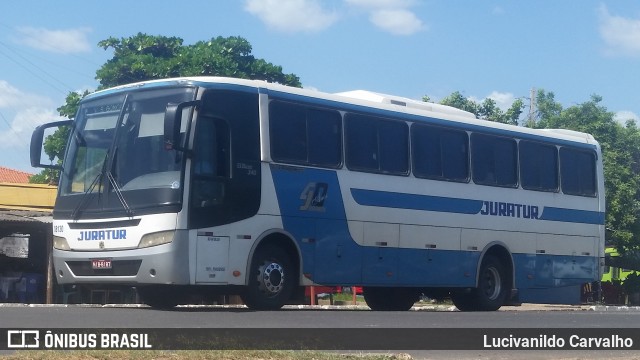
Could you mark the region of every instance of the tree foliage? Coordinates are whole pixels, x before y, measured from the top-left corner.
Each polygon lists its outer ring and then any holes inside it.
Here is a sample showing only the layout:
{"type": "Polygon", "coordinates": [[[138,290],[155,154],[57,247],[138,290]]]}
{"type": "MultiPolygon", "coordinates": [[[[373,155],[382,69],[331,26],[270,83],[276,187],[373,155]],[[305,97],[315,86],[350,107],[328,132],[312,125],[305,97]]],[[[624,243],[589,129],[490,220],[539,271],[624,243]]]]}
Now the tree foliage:
{"type": "Polygon", "coordinates": [[[102,41],[98,45],[106,50],[110,48],[114,50],[114,56],[99,69],[96,74],[102,89],[128,83],[147,80],[184,76],[220,76],[264,80],[292,86],[301,87],[301,83],[296,75],[283,73],[281,67],[255,57],[251,54],[252,48],[249,42],[241,37],[218,37],[205,41],[199,41],[192,45],[183,45],[183,39],[176,37],[155,36],[139,33],[133,37],[117,39],[112,37],[102,41]]]}
{"type": "MultiPolygon", "coordinates": [[[[456,91],[443,99],[440,103],[470,112],[474,114],[481,119],[508,124],[517,125],[520,116],[524,108],[524,104],[522,99],[515,100],[507,111],[504,111],[499,108],[495,100],[487,98],[480,103],[478,103],[468,98],[464,97],[461,93],[456,91]]],[[[428,96],[422,99],[429,99],[428,96]]]]}
{"type": "MultiPolygon", "coordinates": [[[[241,37],[217,37],[207,41],[200,41],[192,45],[183,45],[183,39],[176,37],[155,36],[140,33],[131,37],[118,39],[111,37],[98,43],[104,50],[113,49],[113,56],[96,71],[96,78],[100,83],[99,90],[129,83],[155,79],[186,76],[220,76],[264,80],[301,88],[299,77],[293,74],[284,74],[281,67],[251,55],[252,48],[249,42],[241,37]]],[[[69,132],[69,128],[61,128],[44,140],[44,150],[52,162],[60,163],[63,156],[69,132]]],[[[84,93],[72,92],[68,94],[65,104],[57,109],[61,116],[74,119],[80,100],[90,92],[86,91],[84,93]]],[[[57,171],[45,170],[29,179],[33,183],[51,183],[57,181],[57,171]]]]}

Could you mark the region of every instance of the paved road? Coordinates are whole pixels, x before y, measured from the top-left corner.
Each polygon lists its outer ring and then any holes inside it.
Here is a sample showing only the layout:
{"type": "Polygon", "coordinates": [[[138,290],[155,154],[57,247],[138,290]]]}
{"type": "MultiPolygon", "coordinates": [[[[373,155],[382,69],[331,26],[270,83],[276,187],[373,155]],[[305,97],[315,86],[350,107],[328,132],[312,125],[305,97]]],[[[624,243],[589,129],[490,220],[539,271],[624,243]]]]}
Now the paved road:
{"type": "MultiPolygon", "coordinates": [[[[563,328],[568,329],[601,329],[607,333],[633,331],[640,344],[640,310],[623,308],[548,306],[525,306],[518,308],[504,308],[500,311],[488,313],[461,313],[447,307],[429,307],[407,312],[374,312],[357,308],[289,308],[281,311],[263,312],[252,311],[242,307],[182,307],[169,311],[160,311],[141,306],[36,306],[0,305],[0,328],[162,328],[254,328],[316,328],[333,329],[346,328],[369,329],[388,329],[391,335],[397,329],[440,329],[445,334],[447,329],[468,328],[482,329],[499,328],[516,329],[520,328],[539,329],[563,328]]],[[[446,351],[414,351],[392,351],[409,353],[414,359],[552,359],[565,358],[570,359],[595,358],[623,359],[640,358],[640,352],[622,350],[610,351],[506,351],[502,350],[446,351]]]]}

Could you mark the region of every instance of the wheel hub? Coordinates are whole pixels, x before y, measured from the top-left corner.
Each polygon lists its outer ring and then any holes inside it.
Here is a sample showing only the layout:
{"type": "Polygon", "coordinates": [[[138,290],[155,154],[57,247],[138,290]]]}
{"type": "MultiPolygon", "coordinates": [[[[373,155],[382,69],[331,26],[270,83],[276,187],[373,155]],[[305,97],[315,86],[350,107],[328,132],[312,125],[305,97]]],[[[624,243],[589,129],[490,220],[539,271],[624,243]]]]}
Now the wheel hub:
{"type": "Polygon", "coordinates": [[[486,295],[489,299],[494,300],[498,297],[501,292],[501,279],[498,270],[493,267],[486,268],[484,275],[484,281],[482,289],[486,295]]]}
{"type": "Polygon", "coordinates": [[[265,262],[259,269],[258,281],[261,291],[265,293],[269,296],[275,296],[283,289],[285,281],[285,276],[284,269],[281,265],[276,262],[265,262]]]}

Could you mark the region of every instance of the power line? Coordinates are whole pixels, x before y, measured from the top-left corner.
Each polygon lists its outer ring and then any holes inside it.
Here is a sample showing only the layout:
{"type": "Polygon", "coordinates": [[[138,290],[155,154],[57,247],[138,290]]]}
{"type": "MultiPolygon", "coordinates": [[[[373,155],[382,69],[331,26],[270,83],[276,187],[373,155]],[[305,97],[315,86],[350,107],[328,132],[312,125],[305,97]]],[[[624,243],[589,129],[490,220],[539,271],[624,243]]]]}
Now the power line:
{"type": "MultiPolygon", "coordinates": [[[[70,56],[80,60],[97,68],[102,65],[86,58],[72,53],[65,53],[66,56],[70,56]]],[[[66,70],[78,74],[82,74],[78,72],[65,67],[61,66],[60,65],[47,60],[33,54],[28,54],[31,56],[39,59],[53,65],[66,70]]],[[[29,39],[36,41],[41,41],[35,36],[27,33],[23,33],[22,36],[29,39]]],[[[14,32],[15,29],[1,22],[0,21],[0,26],[6,29],[10,32],[14,32]]],[[[18,51],[18,50],[22,51],[26,53],[26,52],[15,47],[14,51],[18,51]]]]}
{"type": "MultiPolygon", "coordinates": [[[[0,117],[9,128],[16,136],[16,138],[20,138],[19,135],[11,125],[6,118],[2,113],[1,111],[0,113],[0,117]]],[[[25,143],[25,145],[29,145],[27,144],[25,143]]]]}
{"type": "Polygon", "coordinates": [[[73,89],[43,69],[38,66],[22,55],[20,54],[4,43],[0,41],[0,45],[11,51],[18,56],[24,61],[26,62],[54,81],[63,86],[63,88],[61,88],[49,81],[44,78],[32,70],[23,63],[17,60],[5,52],[0,51],[0,54],[3,55],[16,64],[37,78],[58,91],[64,94],[66,94],[71,91],[73,91],[73,89]]]}
{"type": "MultiPolygon", "coordinates": [[[[28,144],[24,142],[22,138],[20,137],[18,133],[9,122],[2,112],[0,112],[0,117],[7,126],[15,135],[15,136],[18,140],[20,142],[26,146],[27,146],[28,149],[28,144]]],[[[26,153],[24,153],[20,152],[21,156],[19,157],[24,157],[26,153]]],[[[15,153],[15,148],[11,146],[11,148],[15,153]]],[[[27,164],[29,160],[27,157],[27,164]]]]}
{"type": "MultiPolygon", "coordinates": [[[[17,47],[13,47],[12,50],[15,52],[20,52],[30,57],[38,60],[47,64],[58,68],[65,71],[81,76],[87,76],[87,72],[82,72],[70,67],[64,66],[51,60],[37,55],[24,50],[17,47]]],[[[65,54],[65,56],[70,56],[83,61],[97,68],[101,65],[96,65],[96,63],[83,57],[73,54],[65,54]]],[[[88,79],[94,80],[92,77],[88,77],[88,79]]],[[[4,46],[10,46],[5,43],[4,46]]]]}

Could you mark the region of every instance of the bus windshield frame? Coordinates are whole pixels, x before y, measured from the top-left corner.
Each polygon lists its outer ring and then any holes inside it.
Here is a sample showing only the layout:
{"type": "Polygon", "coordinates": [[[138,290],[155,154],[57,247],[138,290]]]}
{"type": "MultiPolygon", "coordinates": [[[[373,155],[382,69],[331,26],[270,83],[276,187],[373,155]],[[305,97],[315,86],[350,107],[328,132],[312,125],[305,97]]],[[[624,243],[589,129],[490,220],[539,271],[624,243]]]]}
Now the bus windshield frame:
{"type": "MultiPolygon", "coordinates": [[[[59,195],[54,214],[58,218],[78,219],[83,214],[92,218],[128,216],[164,212],[177,212],[181,208],[184,173],[184,153],[164,148],[164,135],[163,118],[168,104],[192,101],[196,94],[196,88],[192,86],[123,91],[91,98],[81,103],[76,116],[75,125],[69,138],[60,180],[59,195]]],[[[193,109],[185,109],[183,116],[182,141],[186,141],[186,129],[193,109]]]]}

